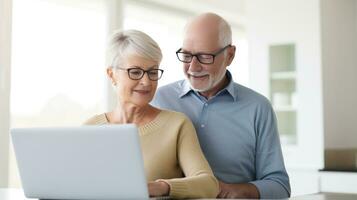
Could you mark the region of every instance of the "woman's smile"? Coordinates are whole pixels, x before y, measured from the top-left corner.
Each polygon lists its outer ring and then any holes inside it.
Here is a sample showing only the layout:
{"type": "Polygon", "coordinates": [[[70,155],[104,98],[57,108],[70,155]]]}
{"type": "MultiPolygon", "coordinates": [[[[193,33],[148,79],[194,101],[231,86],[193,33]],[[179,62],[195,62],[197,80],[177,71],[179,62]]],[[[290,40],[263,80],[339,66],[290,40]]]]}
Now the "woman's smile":
{"type": "Polygon", "coordinates": [[[137,89],[132,91],[140,95],[147,95],[151,94],[151,90],[141,89],[137,89]]]}

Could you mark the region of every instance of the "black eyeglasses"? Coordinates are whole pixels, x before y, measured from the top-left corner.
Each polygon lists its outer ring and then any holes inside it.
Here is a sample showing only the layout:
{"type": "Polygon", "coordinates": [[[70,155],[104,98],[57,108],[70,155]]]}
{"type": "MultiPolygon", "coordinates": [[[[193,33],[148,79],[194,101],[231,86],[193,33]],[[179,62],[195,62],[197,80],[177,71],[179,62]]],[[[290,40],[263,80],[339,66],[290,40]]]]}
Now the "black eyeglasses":
{"type": "Polygon", "coordinates": [[[164,71],[165,70],[159,69],[154,69],[144,70],[138,67],[126,68],[115,67],[117,68],[115,69],[126,70],[130,79],[135,80],[141,80],[145,73],[149,74],[148,75],[148,78],[153,81],[156,81],[160,79],[164,71]]]}
{"type": "Polygon", "coordinates": [[[193,57],[196,57],[200,63],[205,64],[210,64],[214,63],[214,61],[215,57],[221,53],[226,49],[229,47],[231,47],[230,43],[229,45],[226,46],[214,53],[210,54],[203,53],[193,54],[185,52],[181,52],[182,50],[182,48],[176,51],[177,58],[182,62],[187,63],[191,63],[193,57]]]}

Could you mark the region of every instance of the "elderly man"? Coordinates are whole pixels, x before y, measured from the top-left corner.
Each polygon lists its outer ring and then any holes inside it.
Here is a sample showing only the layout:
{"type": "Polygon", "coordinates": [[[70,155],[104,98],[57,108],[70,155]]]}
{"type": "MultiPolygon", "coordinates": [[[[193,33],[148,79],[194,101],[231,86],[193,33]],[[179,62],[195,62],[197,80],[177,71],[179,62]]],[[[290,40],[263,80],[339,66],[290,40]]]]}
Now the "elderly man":
{"type": "Polygon", "coordinates": [[[236,48],[232,43],[231,29],[228,23],[218,15],[211,13],[206,13],[196,17],[187,24],[185,31],[183,45],[176,53],[178,58],[183,64],[184,73],[187,79],[164,86],[159,89],[152,104],[160,107],[185,113],[194,123],[202,149],[217,178],[220,182],[220,189],[219,198],[286,198],[290,196],[290,189],[289,178],[285,168],[277,128],[276,118],[271,105],[267,99],[252,90],[234,82],[231,73],[226,69],[234,59],[236,48]]]}

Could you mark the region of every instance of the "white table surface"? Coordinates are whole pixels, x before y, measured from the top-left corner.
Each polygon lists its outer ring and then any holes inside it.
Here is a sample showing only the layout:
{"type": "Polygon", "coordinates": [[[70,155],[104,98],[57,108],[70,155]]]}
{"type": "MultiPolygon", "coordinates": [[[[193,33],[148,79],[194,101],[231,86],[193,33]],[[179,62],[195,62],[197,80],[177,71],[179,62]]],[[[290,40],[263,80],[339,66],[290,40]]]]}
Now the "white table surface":
{"type": "MultiPolygon", "coordinates": [[[[297,200],[357,200],[357,194],[334,193],[333,193],[321,193],[317,194],[312,194],[300,196],[292,197],[288,199],[297,200]]],[[[19,189],[4,188],[0,188],[0,200],[35,200],[24,197],[23,190],[19,189]]]]}

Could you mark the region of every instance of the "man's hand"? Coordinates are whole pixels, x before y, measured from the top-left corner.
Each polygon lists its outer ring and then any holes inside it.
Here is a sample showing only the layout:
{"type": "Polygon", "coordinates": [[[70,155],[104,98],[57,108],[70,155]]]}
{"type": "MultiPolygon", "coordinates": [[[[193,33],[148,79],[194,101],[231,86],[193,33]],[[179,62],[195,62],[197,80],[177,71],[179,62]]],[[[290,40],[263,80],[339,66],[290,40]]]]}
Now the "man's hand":
{"type": "Polygon", "coordinates": [[[154,182],[149,182],[148,184],[148,188],[150,197],[166,196],[169,195],[170,187],[166,182],[162,181],[158,181],[154,182]]]}
{"type": "Polygon", "coordinates": [[[238,198],[248,198],[259,199],[260,197],[259,192],[255,185],[250,183],[229,184],[227,184],[220,181],[219,180],[220,191],[217,197],[218,198],[233,198],[231,199],[238,198]]]}

